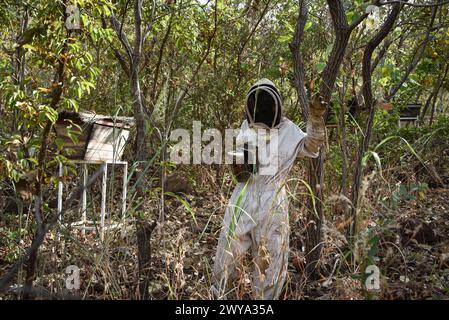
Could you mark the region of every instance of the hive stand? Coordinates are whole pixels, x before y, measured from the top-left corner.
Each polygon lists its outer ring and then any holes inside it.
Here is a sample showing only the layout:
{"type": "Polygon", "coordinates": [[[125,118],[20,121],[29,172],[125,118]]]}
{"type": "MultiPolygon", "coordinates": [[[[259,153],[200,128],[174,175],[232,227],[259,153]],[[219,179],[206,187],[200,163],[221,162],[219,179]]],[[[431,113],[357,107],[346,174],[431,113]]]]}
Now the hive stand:
{"type": "MultiPolygon", "coordinates": [[[[87,197],[88,165],[100,165],[102,172],[101,204],[100,211],[100,225],[99,229],[100,233],[100,239],[103,240],[105,231],[111,229],[119,228],[124,225],[126,215],[127,203],[127,186],[128,166],[128,162],[124,161],[104,161],[82,160],[72,160],[71,163],[81,164],[82,168],[83,189],[80,200],[81,204],[81,220],[71,223],[70,226],[81,230],[83,235],[85,234],[86,230],[93,230],[97,229],[95,220],[87,220],[87,197]],[[107,224],[105,223],[106,215],[107,181],[108,165],[124,165],[124,170],[122,184],[121,214],[121,218],[120,222],[107,224]]],[[[63,188],[62,178],[63,174],[63,165],[60,161],[59,166],[59,177],[58,188],[57,209],[61,224],[63,218],[61,215],[62,210],[63,188]]]]}

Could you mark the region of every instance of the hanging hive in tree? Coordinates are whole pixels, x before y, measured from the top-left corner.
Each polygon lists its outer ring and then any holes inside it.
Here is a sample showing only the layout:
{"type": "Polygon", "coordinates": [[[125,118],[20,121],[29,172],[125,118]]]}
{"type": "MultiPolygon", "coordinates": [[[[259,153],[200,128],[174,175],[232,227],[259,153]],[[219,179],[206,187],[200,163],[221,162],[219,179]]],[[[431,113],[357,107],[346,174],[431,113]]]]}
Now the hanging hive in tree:
{"type": "Polygon", "coordinates": [[[55,127],[57,137],[62,140],[64,153],[67,158],[74,160],[97,161],[120,161],[123,154],[124,148],[129,136],[129,130],[134,124],[134,118],[130,117],[121,117],[100,115],[90,112],[80,112],[62,111],[59,114],[55,127]]]}
{"type": "Polygon", "coordinates": [[[410,103],[405,106],[405,107],[401,108],[400,113],[399,123],[398,124],[400,128],[402,125],[413,124],[417,121],[419,117],[422,104],[418,103],[410,103]]]}
{"type": "Polygon", "coordinates": [[[417,103],[413,103],[415,104],[410,103],[408,104],[400,110],[400,116],[401,120],[407,120],[414,121],[418,119],[422,105],[423,104],[417,103]]]}

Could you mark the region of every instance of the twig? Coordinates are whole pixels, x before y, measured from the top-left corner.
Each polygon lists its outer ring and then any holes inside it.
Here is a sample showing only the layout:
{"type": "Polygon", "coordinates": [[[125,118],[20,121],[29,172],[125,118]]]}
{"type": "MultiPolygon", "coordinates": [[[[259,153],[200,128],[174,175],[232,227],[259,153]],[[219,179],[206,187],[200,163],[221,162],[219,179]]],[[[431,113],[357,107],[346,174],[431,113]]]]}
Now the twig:
{"type": "Polygon", "coordinates": [[[430,4],[425,4],[409,3],[411,2],[396,0],[398,1],[392,1],[382,2],[377,5],[377,6],[381,6],[393,4],[401,4],[414,7],[432,7],[441,6],[449,3],[449,0],[447,1],[441,2],[437,1],[436,3],[430,4]]]}

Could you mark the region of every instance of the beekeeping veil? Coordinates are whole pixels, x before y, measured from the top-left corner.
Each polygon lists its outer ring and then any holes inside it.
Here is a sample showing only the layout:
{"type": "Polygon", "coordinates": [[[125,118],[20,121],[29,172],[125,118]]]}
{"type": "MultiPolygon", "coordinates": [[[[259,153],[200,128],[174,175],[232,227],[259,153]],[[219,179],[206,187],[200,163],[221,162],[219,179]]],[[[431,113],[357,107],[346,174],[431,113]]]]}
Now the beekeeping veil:
{"type": "Polygon", "coordinates": [[[265,78],[262,78],[251,87],[246,97],[246,116],[249,124],[256,124],[272,128],[276,126],[280,123],[282,116],[282,100],[279,92],[273,82],[265,78]]]}

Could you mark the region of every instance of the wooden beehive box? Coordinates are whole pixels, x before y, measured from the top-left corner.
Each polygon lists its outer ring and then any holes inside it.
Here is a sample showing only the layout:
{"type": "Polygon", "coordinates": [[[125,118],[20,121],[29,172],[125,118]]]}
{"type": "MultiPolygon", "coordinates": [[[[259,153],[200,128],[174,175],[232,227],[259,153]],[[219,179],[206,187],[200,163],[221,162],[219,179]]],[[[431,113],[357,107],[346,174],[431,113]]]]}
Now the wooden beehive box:
{"type": "Polygon", "coordinates": [[[401,120],[416,120],[419,116],[422,105],[423,104],[418,103],[412,104],[410,103],[400,110],[400,116],[401,120]]]}
{"type": "Polygon", "coordinates": [[[120,161],[123,154],[124,148],[129,136],[129,130],[134,124],[134,119],[131,117],[126,117],[104,116],[89,112],[81,112],[61,111],[55,126],[56,136],[63,140],[63,148],[67,157],[73,160],[98,161],[120,161]]]}

